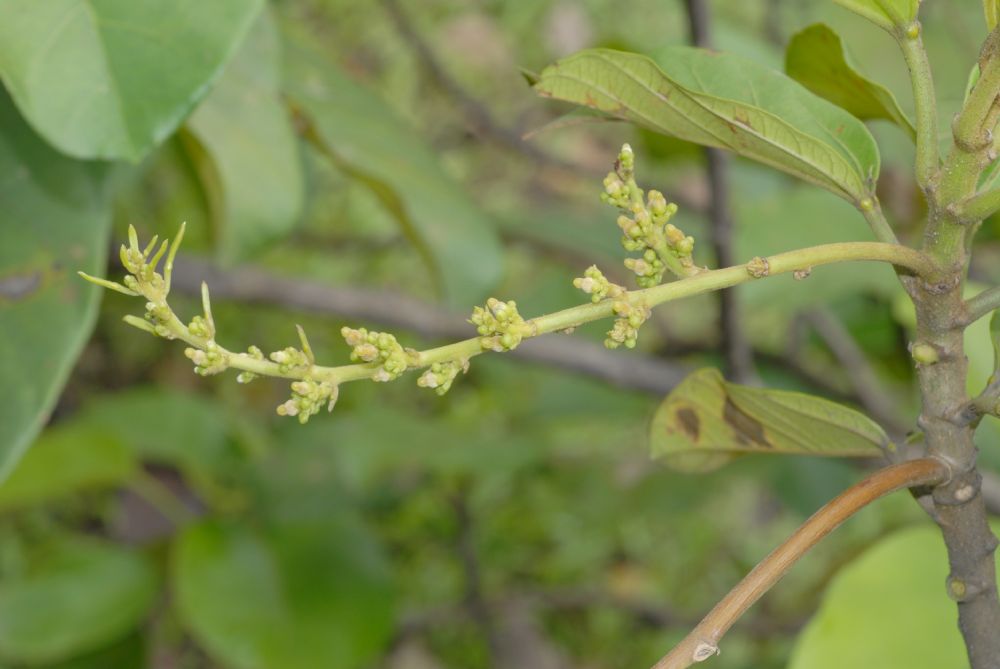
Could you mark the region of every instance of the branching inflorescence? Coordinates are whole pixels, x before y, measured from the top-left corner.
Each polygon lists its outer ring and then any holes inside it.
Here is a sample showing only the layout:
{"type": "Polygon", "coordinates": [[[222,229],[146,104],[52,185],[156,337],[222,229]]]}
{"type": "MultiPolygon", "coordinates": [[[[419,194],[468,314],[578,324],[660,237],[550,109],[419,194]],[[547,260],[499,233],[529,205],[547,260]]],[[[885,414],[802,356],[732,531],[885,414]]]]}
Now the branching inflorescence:
{"type": "Polygon", "coordinates": [[[696,267],[691,256],[695,241],[669,222],[678,209],[655,190],[644,193],[635,182],[633,150],[626,144],[606,182],[602,199],[621,210],[618,220],[624,249],[642,254],[624,261],[642,288],[630,291],[609,281],[595,265],[587,269],[573,284],[591,297],[588,303],[531,319],[522,317],[515,302],[489,298],[484,306],[475,308],[470,319],[479,336],[424,351],[403,347],[393,334],[346,327],[341,330],[354,364],[333,367],[318,365],[303,328],[297,326],[300,344],[266,354],[255,345],[242,352],[233,352],[218,344],[207,284],[202,283],[202,312],[185,324],[168,304],[173,263],[184,233],[183,225],[172,243],[155,239],[141,248],[134,228],[130,226],[128,244],[121,247],[120,258],[127,273],[121,284],[80,273],[87,280],[111,290],[146,299],[145,317],[125,316],[126,323],[157,336],[187,342],[185,354],[194,364],[195,373],[208,376],[230,369],[239,370],[237,381],[245,384],[262,375],[292,380],[290,398],[277,407],[279,415],[296,417],[304,423],[324,407],[331,411],[337,400],[341,383],[366,379],[384,383],[398,378],[407,371],[423,370],[416,384],[444,395],[460,373],[468,372],[470,358],[486,351],[504,352],[515,349],[523,339],[559,331],[568,331],[584,323],[611,317],[616,318],[604,344],[610,348],[636,346],[639,328],[657,304],[712,291],[775,274],[807,271],[814,266],[848,260],[871,260],[892,263],[916,274],[932,274],[936,267],[920,252],[890,244],[861,242],[820,246],[753,260],[747,264],[716,270],[696,267]],[[667,270],[678,280],[660,284],[667,270]],[[162,274],[156,269],[163,259],[162,274]]]}

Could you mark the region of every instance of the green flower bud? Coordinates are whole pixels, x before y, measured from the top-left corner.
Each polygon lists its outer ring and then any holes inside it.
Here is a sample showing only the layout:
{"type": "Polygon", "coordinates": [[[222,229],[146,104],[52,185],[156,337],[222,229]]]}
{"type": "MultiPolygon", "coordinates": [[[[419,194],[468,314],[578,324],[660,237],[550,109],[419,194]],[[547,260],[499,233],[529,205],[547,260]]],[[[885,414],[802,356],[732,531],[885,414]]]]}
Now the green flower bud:
{"type": "Polygon", "coordinates": [[[931,344],[925,343],[915,343],[910,346],[911,357],[920,365],[933,365],[940,361],[940,357],[937,348],[931,344]]]}

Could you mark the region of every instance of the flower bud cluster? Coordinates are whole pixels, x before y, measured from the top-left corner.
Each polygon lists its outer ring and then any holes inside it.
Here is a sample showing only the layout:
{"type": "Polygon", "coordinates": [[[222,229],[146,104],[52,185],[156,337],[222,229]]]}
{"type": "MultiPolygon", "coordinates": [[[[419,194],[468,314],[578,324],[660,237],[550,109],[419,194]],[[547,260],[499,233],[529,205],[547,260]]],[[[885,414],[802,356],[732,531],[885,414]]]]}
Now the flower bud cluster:
{"type": "Polygon", "coordinates": [[[594,264],[585,271],[583,278],[574,278],[573,285],[577,288],[590,295],[593,303],[597,303],[606,298],[617,298],[625,294],[626,290],[621,286],[611,283],[594,264]]]}
{"type": "Polygon", "coordinates": [[[694,267],[692,256],[695,241],[669,222],[677,210],[677,205],[667,202],[663,194],[653,189],[646,194],[636,184],[634,176],[634,155],[627,143],[622,149],[613,172],[609,173],[605,179],[602,200],[623,211],[616,221],[623,234],[621,241],[624,250],[643,254],[639,257],[626,260],[626,266],[638,276],[638,284],[643,287],[651,287],[660,283],[667,268],[679,275],[689,274],[694,267]]]}
{"type": "Polygon", "coordinates": [[[604,343],[607,348],[614,349],[624,344],[628,348],[634,348],[637,343],[638,329],[652,315],[649,307],[645,305],[633,305],[623,300],[614,303],[613,310],[618,317],[614,322],[613,327],[607,334],[608,336],[604,343]]]}
{"type": "Polygon", "coordinates": [[[469,368],[469,361],[465,359],[460,361],[449,361],[434,363],[418,378],[417,383],[418,387],[432,388],[439,396],[447,393],[459,372],[466,373],[469,368]]]}
{"type": "Polygon", "coordinates": [[[210,322],[202,316],[194,316],[188,327],[189,332],[193,336],[210,340],[214,338],[215,334],[214,324],[210,322]]]}
{"type": "Polygon", "coordinates": [[[325,404],[328,411],[332,411],[339,395],[339,386],[325,381],[319,382],[308,378],[291,383],[292,397],[277,407],[277,413],[282,416],[296,416],[301,424],[305,424],[311,416],[317,414],[325,404]]]}
{"type": "Polygon", "coordinates": [[[229,365],[229,355],[223,350],[213,341],[209,341],[204,349],[190,348],[186,348],[184,352],[185,356],[194,362],[195,366],[194,371],[198,374],[204,376],[214,375],[226,370],[229,365]]]}
{"type": "Polygon", "coordinates": [[[643,253],[641,257],[626,260],[626,267],[637,274],[639,285],[643,287],[658,285],[669,262],[675,270],[686,271],[694,266],[692,255],[695,241],[669,222],[677,210],[677,205],[667,202],[660,191],[650,190],[645,201],[632,202],[628,210],[631,215],[620,215],[616,221],[623,233],[622,244],[624,250],[643,253]]]}
{"type": "Polygon", "coordinates": [[[340,331],[347,344],[352,347],[351,360],[378,364],[379,366],[372,378],[375,382],[386,382],[397,378],[406,371],[409,365],[408,355],[392,334],[381,332],[370,332],[363,328],[355,329],[345,327],[340,331]]]}
{"type": "Polygon", "coordinates": [[[531,328],[518,312],[515,301],[504,302],[492,297],[487,300],[486,307],[475,307],[469,322],[477,326],[477,332],[481,335],[480,342],[483,348],[497,352],[503,352],[513,350],[519,344],[524,336],[531,334],[531,328]]]}
{"type": "Polygon", "coordinates": [[[152,327],[154,333],[159,336],[169,339],[174,339],[175,336],[168,326],[172,316],[172,310],[164,303],[157,304],[151,301],[146,303],[145,319],[152,327]]]}
{"type": "Polygon", "coordinates": [[[167,250],[168,241],[164,240],[158,249],[155,248],[159,237],[154,237],[144,249],[140,249],[137,233],[134,227],[130,225],[128,230],[129,244],[120,246],[119,256],[123,266],[133,276],[128,276],[123,279],[126,288],[155,301],[166,297],[166,285],[163,277],[155,271],[157,265],[167,250]]]}
{"type": "Polygon", "coordinates": [[[615,169],[606,176],[603,182],[604,191],[601,195],[602,201],[622,209],[629,209],[630,203],[637,199],[641,200],[642,196],[641,191],[634,182],[634,153],[629,144],[624,144],[615,163],[615,169]]]}
{"type": "MultiPolygon", "coordinates": [[[[262,350],[256,346],[252,345],[248,349],[247,353],[242,355],[262,362],[265,359],[262,350]]],[[[258,375],[249,371],[243,371],[237,375],[237,382],[243,384],[249,383],[258,377],[258,375]]]]}
{"type": "Polygon", "coordinates": [[[286,347],[285,349],[270,353],[268,357],[279,366],[279,372],[283,374],[288,374],[310,367],[312,363],[307,354],[301,350],[291,347],[286,347]]]}

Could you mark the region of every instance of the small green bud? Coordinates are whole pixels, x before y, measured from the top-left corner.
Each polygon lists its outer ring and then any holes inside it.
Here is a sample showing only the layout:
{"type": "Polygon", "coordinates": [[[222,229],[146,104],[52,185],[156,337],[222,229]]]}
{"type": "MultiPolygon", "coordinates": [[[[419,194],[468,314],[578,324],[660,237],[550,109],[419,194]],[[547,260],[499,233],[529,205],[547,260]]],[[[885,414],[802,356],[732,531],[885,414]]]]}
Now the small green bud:
{"type": "Polygon", "coordinates": [[[936,364],[939,360],[939,354],[937,348],[930,344],[926,343],[913,343],[910,348],[911,355],[916,362],[920,365],[931,365],[936,364]]]}

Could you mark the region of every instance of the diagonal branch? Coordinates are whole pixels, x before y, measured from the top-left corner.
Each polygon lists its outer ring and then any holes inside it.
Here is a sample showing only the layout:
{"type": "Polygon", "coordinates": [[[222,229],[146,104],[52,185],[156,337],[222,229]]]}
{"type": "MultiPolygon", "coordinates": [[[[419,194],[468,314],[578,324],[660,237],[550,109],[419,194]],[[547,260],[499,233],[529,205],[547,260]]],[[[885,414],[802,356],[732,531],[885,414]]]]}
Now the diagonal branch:
{"type": "Polygon", "coordinates": [[[719,641],[732,625],[765,593],[778,582],[797,561],[820,540],[857,512],[878,499],[897,490],[934,485],[946,480],[950,474],[949,468],[941,461],[933,458],[923,458],[887,467],[869,476],[846,490],[810,517],[792,536],[765,558],[710,611],[702,621],[672,650],[655,665],[652,669],[683,669],[717,654],[719,641]]]}

